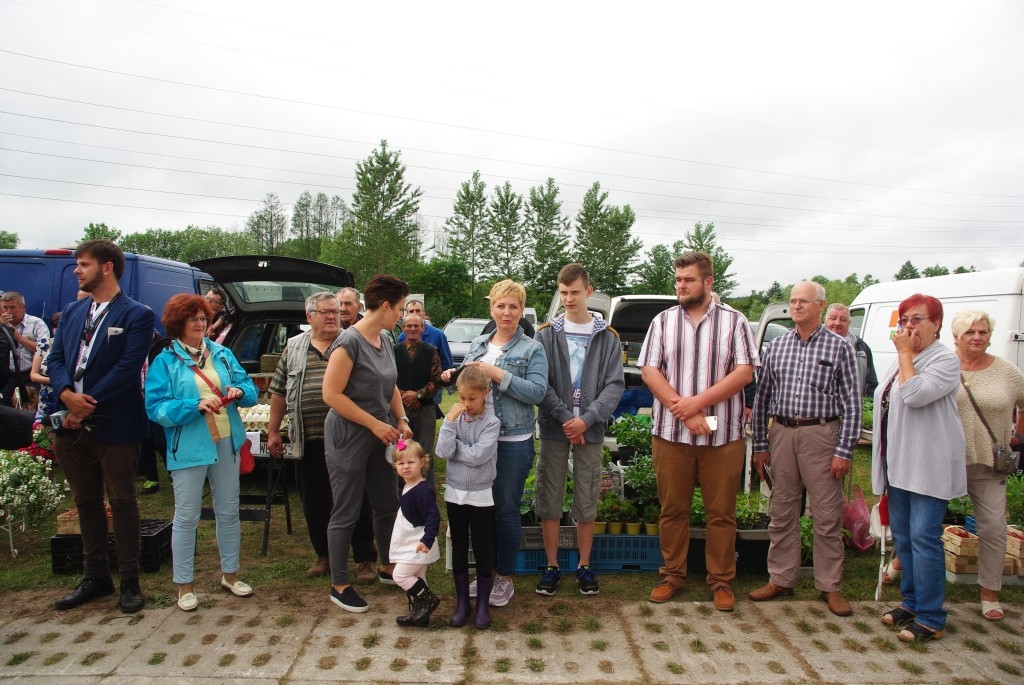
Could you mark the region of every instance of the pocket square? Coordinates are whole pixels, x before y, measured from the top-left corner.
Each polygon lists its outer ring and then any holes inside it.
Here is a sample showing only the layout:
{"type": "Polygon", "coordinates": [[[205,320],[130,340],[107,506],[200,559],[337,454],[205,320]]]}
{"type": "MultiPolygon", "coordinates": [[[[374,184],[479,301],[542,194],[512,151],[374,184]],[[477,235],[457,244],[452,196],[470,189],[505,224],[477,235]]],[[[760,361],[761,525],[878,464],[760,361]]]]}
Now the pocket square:
{"type": "Polygon", "coordinates": [[[109,327],[107,330],[107,338],[114,336],[122,334],[124,331],[124,329],[120,327],[109,327]]]}

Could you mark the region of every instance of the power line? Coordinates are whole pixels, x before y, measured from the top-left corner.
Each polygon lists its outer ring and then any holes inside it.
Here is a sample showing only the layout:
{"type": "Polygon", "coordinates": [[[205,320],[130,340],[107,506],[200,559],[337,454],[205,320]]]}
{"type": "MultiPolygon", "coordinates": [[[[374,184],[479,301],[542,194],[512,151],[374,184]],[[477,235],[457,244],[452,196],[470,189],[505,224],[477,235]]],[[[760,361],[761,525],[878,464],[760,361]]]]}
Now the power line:
{"type": "Polygon", "coordinates": [[[245,219],[249,216],[193,210],[151,207],[80,200],[52,197],[46,197],[6,192],[0,191],[0,195],[14,197],[40,200],[103,206],[166,212],[185,213],[245,219]]]}
{"type": "Polygon", "coordinates": [[[0,176],[28,180],[86,186],[92,187],[142,192],[159,193],[173,195],[197,197],[235,201],[254,202],[260,202],[260,200],[249,198],[240,198],[173,191],[102,184],[56,179],[10,174],[0,172],[0,176]]]}

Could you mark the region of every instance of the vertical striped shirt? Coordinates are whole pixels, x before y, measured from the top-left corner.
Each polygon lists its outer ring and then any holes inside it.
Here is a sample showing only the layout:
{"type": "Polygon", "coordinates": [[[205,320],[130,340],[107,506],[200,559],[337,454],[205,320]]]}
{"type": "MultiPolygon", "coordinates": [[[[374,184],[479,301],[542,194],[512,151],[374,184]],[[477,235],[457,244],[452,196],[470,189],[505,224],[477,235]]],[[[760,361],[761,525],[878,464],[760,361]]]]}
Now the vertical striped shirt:
{"type": "Polygon", "coordinates": [[[752,417],[754,442],[753,451],[768,451],[767,422],[769,416],[782,416],[788,418],[824,418],[843,416],[843,423],[834,456],[850,459],[860,435],[862,408],[856,356],[847,340],[820,325],[806,340],[802,340],[796,330],[773,339],[766,350],[758,381],[752,417]]]}
{"type": "MultiPolygon", "coordinates": [[[[738,365],[758,366],[759,360],[752,331],[745,317],[739,312],[726,305],[711,303],[705,315],[697,322],[693,321],[682,306],[676,306],[661,313],[653,320],[641,349],[637,365],[656,368],[681,397],[694,396],[721,381],[738,365]]],[[[718,417],[718,428],[709,435],[693,436],[655,396],[653,405],[653,434],[668,441],[696,446],[721,446],[743,437],[743,395],[741,390],[729,398],[706,409],[704,413],[718,417]]]]}

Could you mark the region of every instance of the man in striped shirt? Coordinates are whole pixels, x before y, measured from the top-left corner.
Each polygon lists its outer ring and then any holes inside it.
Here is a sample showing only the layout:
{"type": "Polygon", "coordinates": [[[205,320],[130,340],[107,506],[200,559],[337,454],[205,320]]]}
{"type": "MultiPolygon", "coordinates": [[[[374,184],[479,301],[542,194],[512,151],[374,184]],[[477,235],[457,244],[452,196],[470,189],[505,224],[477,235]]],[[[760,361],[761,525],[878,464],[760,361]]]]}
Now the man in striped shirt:
{"type": "Polygon", "coordinates": [[[813,515],[815,584],[834,615],[849,616],[853,611],[841,591],[844,552],[841,534],[843,508],[842,481],[850,470],[853,449],[860,435],[862,409],[856,357],[848,342],[820,324],[825,302],[825,289],[817,283],[805,281],[794,286],[788,305],[796,330],[772,340],[765,353],[753,409],[754,463],[762,477],[770,463],[773,489],[769,507],[771,541],[768,556],[769,583],[748,595],[754,601],[766,601],[792,592],[798,578],[801,555],[799,528],[803,491],[805,487],[813,515]],[[774,418],[769,430],[768,417],[774,418]]]}
{"type": "Polygon", "coordinates": [[[735,504],[745,457],[743,434],[743,388],[751,379],[759,360],[750,326],[742,313],[712,300],[712,259],[704,252],[687,252],[675,259],[675,290],[680,305],[659,314],[651,324],[639,356],[643,379],[653,393],[653,458],[661,507],[660,538],[665,564],[659,571],[662,579],[648,598],[653,602],[666,602],[684,587],[690,537],[689,514],[694,487],[699,480],[707,516],[706,559],[708,585],[717,609],[730,612],[736,602],[730,585],[736,573],[735,549],[736,533],[735,504]]]}

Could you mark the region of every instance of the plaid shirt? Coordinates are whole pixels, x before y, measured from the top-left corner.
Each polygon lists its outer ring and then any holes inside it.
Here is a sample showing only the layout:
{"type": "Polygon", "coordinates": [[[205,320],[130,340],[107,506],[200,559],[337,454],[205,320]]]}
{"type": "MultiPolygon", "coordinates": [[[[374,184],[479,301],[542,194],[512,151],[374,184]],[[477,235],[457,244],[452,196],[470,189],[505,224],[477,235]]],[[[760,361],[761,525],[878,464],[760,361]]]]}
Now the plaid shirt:
{"type": "MultiPolygon", "coordinates": [[[[696,395],[721,381],[738,365],[758,365],[758,356],[752,332],[746,318],[739,312],[725,305],[713,303],[700,321],[694,322],[680,305],[660,313],[652,322],[639,355],[638,367],[650,366],[656,368],[680,396],[688,397],[696,395]]],[[[698,446],[721,446],[743,437],[743,394],[741,390],[731,397],[706,409],[706,414],[718,417],[718,428],[709,435],[693,436],[655,396],[653,404],[653,434],[668,441],[698,446]]]]}
{"type": "Polygon", "coordinates": [[[766,351],[758,379],[752,419],[755,452],[768,450],[767,427],[769,415],[789,418],[823,418],[842,416],[843,422],[834,455],[849,460],[860,434],[862,410],[856,357],[852,347],[845,339],[819,325],[807,340],[802,340],[796,330],[772,340],[766,351]]]}

